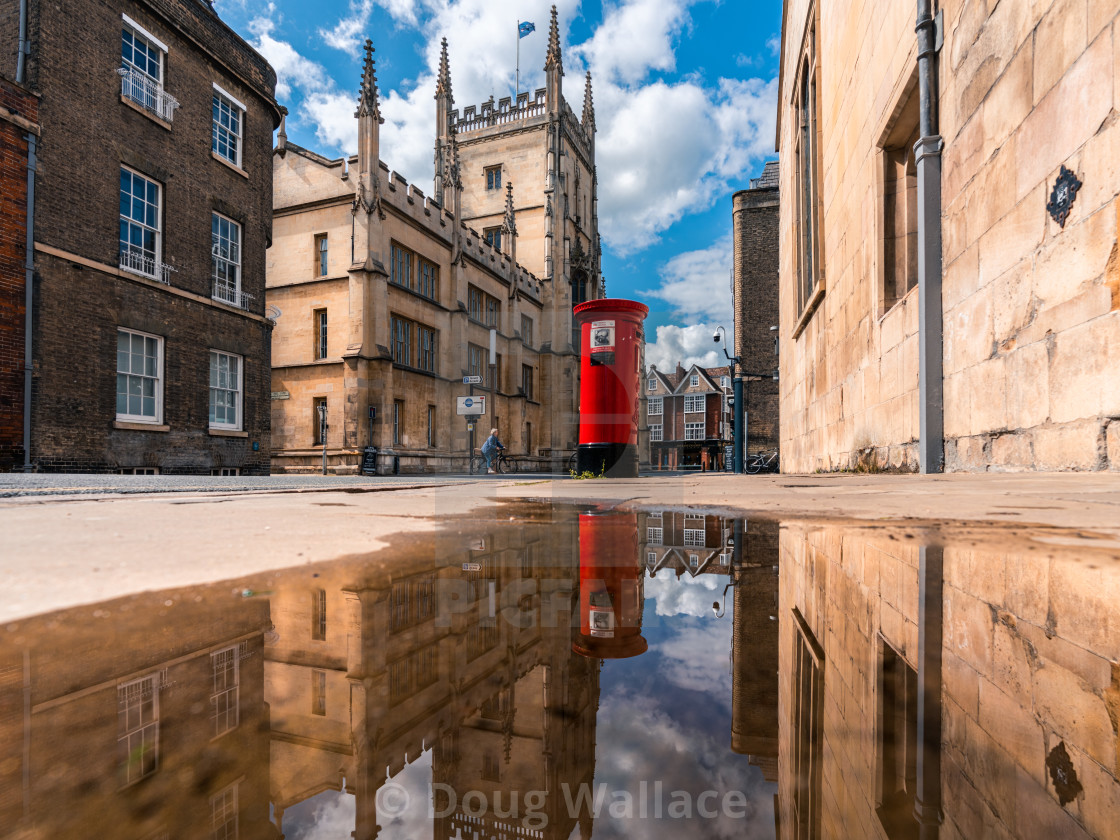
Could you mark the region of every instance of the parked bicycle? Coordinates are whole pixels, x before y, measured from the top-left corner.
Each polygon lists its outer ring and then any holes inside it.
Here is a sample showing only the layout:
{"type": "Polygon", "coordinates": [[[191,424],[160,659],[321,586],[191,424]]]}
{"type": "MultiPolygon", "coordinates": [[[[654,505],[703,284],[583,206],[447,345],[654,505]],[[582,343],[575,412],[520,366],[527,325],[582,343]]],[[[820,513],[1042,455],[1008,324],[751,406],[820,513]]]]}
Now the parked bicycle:
{"type": "MultiPolygon", "coordinates": [[[[492,467],[496,473],[510,473],[515,472],[514,464],[508,457],[505,450],[500,450],[492,459],[492,467]]],[[[486,458],[482,454],[480,449],[476,449],[470,461],[470,474],[482,474],[486,472],[486,458]]]]}
{"type": "Polygon", "coordinates": [[[761,472],[779,472],[779,452],[775,450],[767,453],[758,453],[748,457],[744,464],[745,471],[750,474],[757,474],[761,472]]]}

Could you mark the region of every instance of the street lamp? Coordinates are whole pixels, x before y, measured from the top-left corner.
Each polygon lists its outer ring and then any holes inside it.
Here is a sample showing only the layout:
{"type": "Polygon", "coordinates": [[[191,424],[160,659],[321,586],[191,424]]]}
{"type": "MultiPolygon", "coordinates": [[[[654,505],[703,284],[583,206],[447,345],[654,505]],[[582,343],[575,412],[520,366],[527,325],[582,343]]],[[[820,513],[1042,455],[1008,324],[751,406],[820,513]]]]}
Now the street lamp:
{"type": "Polygon", "coordinates": [[[723,351],[726,358],[732,363],[733,383],[734,417],[733,448],[733,467],[734,473],[743,474],[743,460],[744,448],[743,444],[744,426],[744,415],[742,365],[740,357],[728,354],[726,346],[726,329],[722,326],[718,326],[713,336],[713,342],[719,344],[721,340],[721,331],[723,335],[723,351]]]}

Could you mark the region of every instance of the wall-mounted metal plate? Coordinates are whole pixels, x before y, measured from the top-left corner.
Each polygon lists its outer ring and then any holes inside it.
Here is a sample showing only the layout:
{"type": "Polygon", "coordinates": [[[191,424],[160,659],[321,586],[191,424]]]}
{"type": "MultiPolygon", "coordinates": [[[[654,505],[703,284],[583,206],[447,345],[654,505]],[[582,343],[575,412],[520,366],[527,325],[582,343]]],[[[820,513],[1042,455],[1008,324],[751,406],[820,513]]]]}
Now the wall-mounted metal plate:
{"type": "Polygon", "coordinates": [[[1078,190],[1083,186],[1074,173],[1063,164],[1046,207],[1052,218],[1063,228],[1076,197],[1078,190]]]}

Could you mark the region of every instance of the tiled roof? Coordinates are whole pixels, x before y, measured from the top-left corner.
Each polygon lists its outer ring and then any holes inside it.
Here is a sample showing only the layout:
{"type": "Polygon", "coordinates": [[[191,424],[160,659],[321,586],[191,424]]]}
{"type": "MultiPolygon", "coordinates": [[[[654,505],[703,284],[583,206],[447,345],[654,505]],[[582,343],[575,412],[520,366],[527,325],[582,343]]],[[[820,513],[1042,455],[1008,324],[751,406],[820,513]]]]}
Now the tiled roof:
{"type": "Polygon", "coordinates": [[[758,178],[750,179],[750,189],[771,189],[779,187],[779,161],[770,161],[765,164],[762,174],[758,178]]]}

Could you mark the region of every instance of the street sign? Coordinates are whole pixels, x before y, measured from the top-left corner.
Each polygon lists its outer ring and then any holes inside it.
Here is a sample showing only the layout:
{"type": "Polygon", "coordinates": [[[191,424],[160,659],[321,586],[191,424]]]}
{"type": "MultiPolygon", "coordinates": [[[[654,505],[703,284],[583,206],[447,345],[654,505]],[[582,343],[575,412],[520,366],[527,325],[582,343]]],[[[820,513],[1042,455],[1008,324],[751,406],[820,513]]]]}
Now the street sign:
{"type": "Polygon", "coordinates": [[[467,385],[476,384],[481,384],[483,380],[482,376],[478,375],[471,375],[469,376],[464,376],[462,382],[467,385]]]}
{"type": "Polygon", "coordinates": [[[485,394],[480,396],[466,397],[457,397],[457,415],[481,415],[486,413],[485,401],[486,399],[485,394]]]}
{"type": "Polygon", "coordinates": [[[290,399],[290,392],[286,390],[282,391],[271,391],[271,400],[285,400],[290,399]]]}

